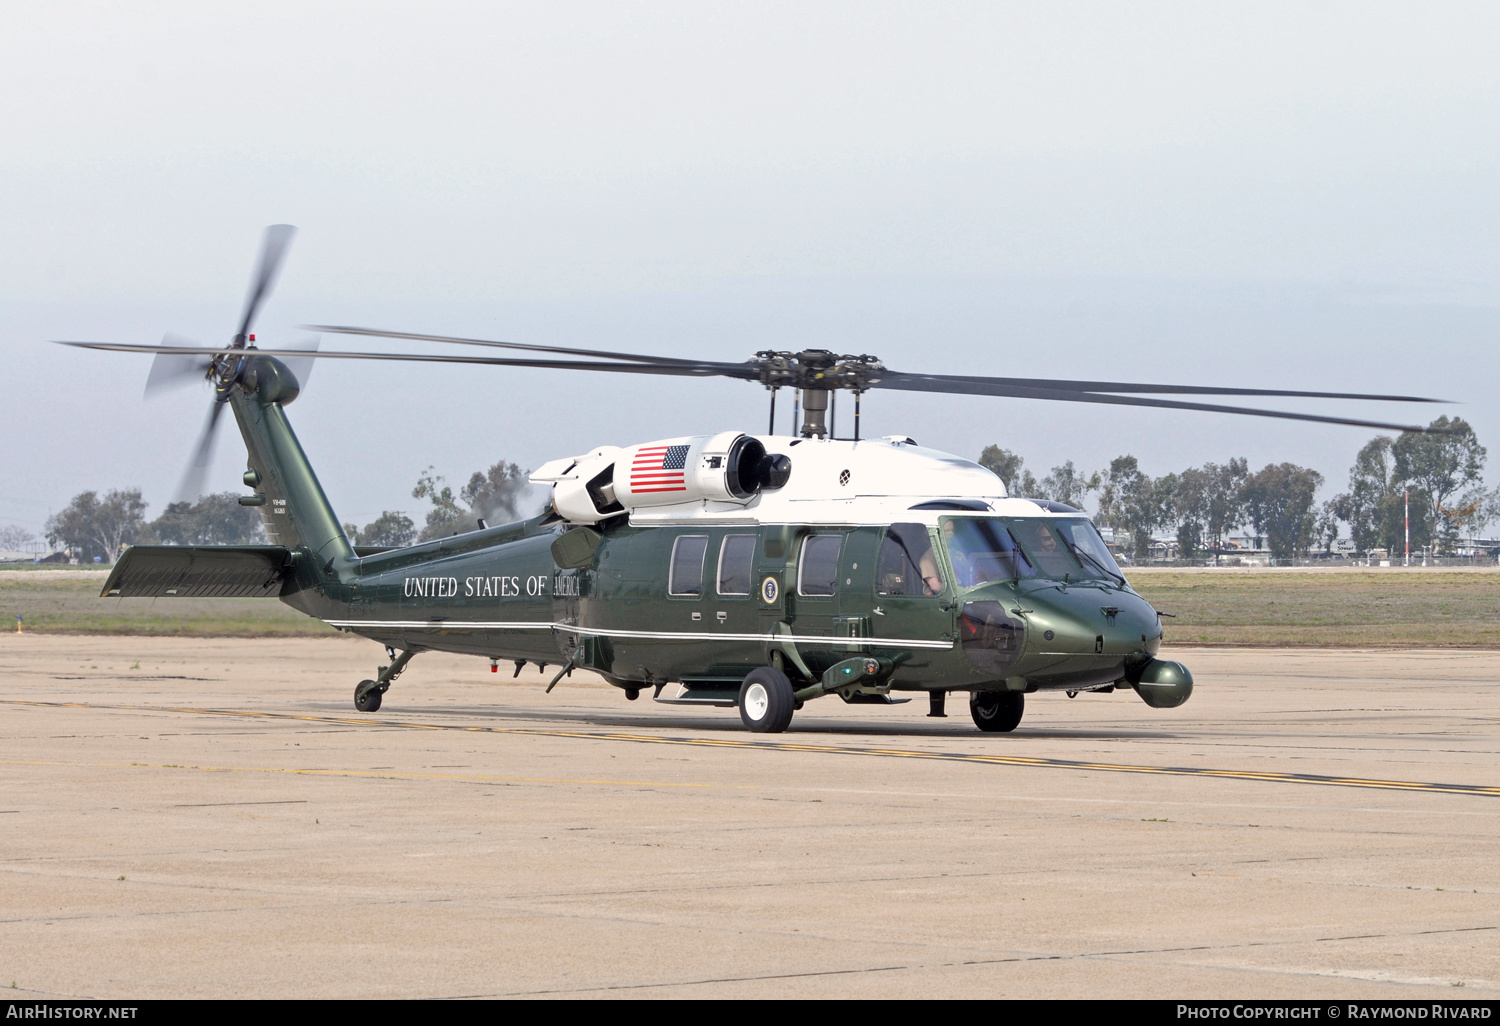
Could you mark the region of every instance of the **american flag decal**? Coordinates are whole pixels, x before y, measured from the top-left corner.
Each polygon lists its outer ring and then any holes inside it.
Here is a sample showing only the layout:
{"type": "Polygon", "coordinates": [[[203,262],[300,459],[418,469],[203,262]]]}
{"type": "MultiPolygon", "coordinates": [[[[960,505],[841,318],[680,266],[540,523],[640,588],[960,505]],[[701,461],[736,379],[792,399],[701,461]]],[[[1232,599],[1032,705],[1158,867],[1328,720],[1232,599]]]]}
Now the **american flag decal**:
{"type": "Polygon", "coordinates": [[[684,445],[644,447],[638,450],[634,458],[630,473],[630,491],[636,494],[660,492],[686,491],[685,467],[689,446],[684,445]]]}

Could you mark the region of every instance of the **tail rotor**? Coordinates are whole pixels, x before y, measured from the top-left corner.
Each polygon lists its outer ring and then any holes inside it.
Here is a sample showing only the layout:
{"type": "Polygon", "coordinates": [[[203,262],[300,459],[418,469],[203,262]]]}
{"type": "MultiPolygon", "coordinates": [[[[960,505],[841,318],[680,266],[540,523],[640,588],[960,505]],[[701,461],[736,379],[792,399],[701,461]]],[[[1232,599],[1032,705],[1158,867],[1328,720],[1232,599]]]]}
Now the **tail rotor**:
{"type": "MultiPolygon", "coordinates": [[[[243,349],[254,348],[252,330],[257,314],[274,287],[296,227],[278,223],[265,229],[259,259],[249,290],[239,327],[229,346],[220,354],[160,352],[155,358],[143,392],[146,399],[195,380],[210,380],[216,392],[177,491],[175,502],[196,502],[207,486],[218,430],[230,390],[237,382],[244,365],[243,349]]],[[[301,384],[305,382],[314,361],[309,355],[284,360],[301,384]]],[[[163,339],[163,346],[203,349],[197,342],[168,333],[163,339]]],[[[319,336],[310,336],[289,347],[290,351],[305,353],[317,352],[319,336]]]]}
{"type": "Polygon", "coordinates": [[[216,398],[212,403],[193,450],[193,454],[176,491],[174,502],[196,503],[205,490],[211,466],[218,428],[226,403],[216,398]]]}
{"type": "Polygon", "coordinates": [[[234,348],[244,348],[249,333],[260,306],[274,285],[284,260],[286,251],[297,229],[293,225],[277,224],[270,226],[265,230],[259,264],[251,285],[238,333],[235,337],[234,348]]]}
{"type": "MultiPolygon", "coordinates": [[[[197,354],[181,354],[162,352],[155,356],[144,389],[143,398],[149,399],[164,392],[191,382],[206,380],[213,365],[213,357],[197,354]]],[[[162,345],[189,348],[203,348],[199,343],[168,332],[162,339],[162,345]]]]}

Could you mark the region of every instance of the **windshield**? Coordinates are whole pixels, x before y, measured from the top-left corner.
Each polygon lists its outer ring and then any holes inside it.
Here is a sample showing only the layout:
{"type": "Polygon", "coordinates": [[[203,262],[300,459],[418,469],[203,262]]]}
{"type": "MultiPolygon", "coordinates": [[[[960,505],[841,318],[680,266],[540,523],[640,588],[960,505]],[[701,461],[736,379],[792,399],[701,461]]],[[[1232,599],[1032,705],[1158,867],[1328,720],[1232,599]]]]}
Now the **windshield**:
{"type": "Polygon", "coordinates": [[[1124,585],[1124,576],[1098,531],[1089,519],[1081,518],[1068,518],[1054,521],[1055,526],[1083,565],[1103,572],[1106,577],[1112,577],[1124,585]]]}
{"type": "Polygon", "coordinates": [[[1083,517],[1073,518],[1015,518],[1007,521],[1013,535],[1037,567],[1040,575],[1054,579],[1099,579],[1123,583],[1123,576],[1091,522],[1083,517]]]}
{"type": "Polygon", "coordinates": [[[942,518],[942,531],[958,587],[967,588],[991,581],[1038,577],[1059,580],[1100,580],[1123,584],[1124,577],[1092,523],[1084,517],[1054,518],[954,518],[942,518]]]}
{"type": "Polygon", "coordinates": [[[992,581],[1036,576],[1036,571],[1002,521],[997,518],[942,518],[942,530],[958,587],[967,588],[992,581]]]}

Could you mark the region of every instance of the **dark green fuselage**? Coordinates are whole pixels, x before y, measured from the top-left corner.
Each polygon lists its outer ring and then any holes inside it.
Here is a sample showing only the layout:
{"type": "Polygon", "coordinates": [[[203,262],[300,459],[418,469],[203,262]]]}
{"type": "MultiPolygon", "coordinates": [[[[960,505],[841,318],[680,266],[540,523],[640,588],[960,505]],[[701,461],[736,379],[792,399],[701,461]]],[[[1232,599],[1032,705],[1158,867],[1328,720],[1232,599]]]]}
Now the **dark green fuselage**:
{"type": "Polygon", "coordinates": [[[627,686],[680,681],[701,687],[734,687],[750,670],[777,661],[795,678],[820,675],[834,664],[857,655],[877,656],[891,667],[879,686],[895,689],[1084,688],[1110,684],[1156,653],[1161,633],[1155,611],[1133,591],[1114,582],[1030,580],[992,582],[962,591],[951,583],[936,595],[900,596],[878,594],[875,559],[887,529],[873,526],[618,526],[603,533],[590,565],[569,569],[555,565],[551,547],[567,525],[539,519],[358,559],[348,582],[318,590],[332,602],[313,613],[339,626],[396,647],[453,651],[499,659],[572,664],[627,686]],[[681,536],[707,537],[710,570],[726,534],[756,538],[752,593],[719,595],[710,572],[696,594],[674,595],[668,591],[673,542],[681,536]],[[799,595],[797,558],[803,536],[813,533],[840,537],[836,587],[832,595],[799,595]]]}
{"type": "Polygon", "coordinates": [[[1158,649],[1162,632],[1156,611],[1111,571],[1047,575],[1035,570],[964,587],[967,563],[951,554],[942,532],[978,528],[928,514],[925,524],[758,524],[749,520],[632,525],[623,514],[596,528],[570,526],[555,514],[389,551],[356,550],[347,539],[281,407],[296,395],[295,381],[275,359],[253,355],[243,378],[226,392],[248,449],[247,504],[261,508],[270,546],[141,551],[123,561],[105,592],[116,594],[276,594],[292,606],[341,628],[406,651],[438,650],[592,670],[625,689],[677,681],[703,693],[732,693],[749,671],[772,664],[784,671],[802,696],[836,691],[848,698],[893,690],[1079,690],[1136,680],[1158,649]],[[923,570],[911,563],[901,587],[885,568],[898,527],[923,554],[923,570]],[[682,585],[673,547],[688,535],[698,559],[696,580],[682,585]],[[822,536],[818,588],[809,591],[804,572],[812,535],[822,536]],[[840,687],[836,671],[856,656],[870,668],[840,687]],[[924,576],[936,584],[914,590],[913,581],[924,576]],[[725,575],[731,547],[738,570],[725,575]]]}

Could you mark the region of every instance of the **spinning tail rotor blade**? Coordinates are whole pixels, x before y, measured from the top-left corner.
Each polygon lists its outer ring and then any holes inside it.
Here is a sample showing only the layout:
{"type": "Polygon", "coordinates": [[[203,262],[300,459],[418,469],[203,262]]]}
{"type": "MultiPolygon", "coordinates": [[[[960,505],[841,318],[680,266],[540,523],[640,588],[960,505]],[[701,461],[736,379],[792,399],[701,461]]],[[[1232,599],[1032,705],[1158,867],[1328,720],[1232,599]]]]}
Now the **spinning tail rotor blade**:
{"type": "Polygon", "coordinates": [[[216,400],[212,404],[193,451],[193,456],[178,487],[175,501],[195,503],[204,492],[207,482],[220,418],[226,403],[216,400]]]}
{"type": "Polygon", "coordinates": [[[317,362],[313,356],[318,350],[320,343],[320,336],[313,335],[304,338],[280,350],[266,350],[267,354],[275,356],[291,370],[301,389],[305,391],[308,379],[317,362]]]}
{"type": "MultiPolygon", "coordinates": [[[[195,353],[187,354],[162,351],[155,357],[145,385],[143,397],[149,398],[169,389],[187,384],[194,380],[203,380],[206,376],[212,361],[211,357],[195,353]]],[[[163,347],[182,348],[203,348],[196,343],[169,333],[162,338],[163,347]]]]}
{"type": "Polygon", "coordinates": [[[297,229],[293,226],[284,224],[270,225],[265,231],[259,265],[252,283],[237,336],[237,345],[243,345],[245,337],[249,332],[259,308],[273,286],[278,275],[288,246],[297,229]]]}

